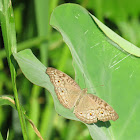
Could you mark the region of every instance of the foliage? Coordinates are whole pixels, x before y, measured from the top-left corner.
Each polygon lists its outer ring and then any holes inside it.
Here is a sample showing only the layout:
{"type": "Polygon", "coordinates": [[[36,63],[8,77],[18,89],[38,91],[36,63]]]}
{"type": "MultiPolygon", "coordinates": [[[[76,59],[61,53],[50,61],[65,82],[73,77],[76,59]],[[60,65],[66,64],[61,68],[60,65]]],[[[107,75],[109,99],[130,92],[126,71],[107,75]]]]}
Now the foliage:
{"type": "MultiPolygon", "coordinates": [[[[24,117],[27,121],[25,113],[34,122],[44,139],[66,139],[70,140],[75,139],[79,140],[86,139],[91,139],[87,127],[80,122],[65,120],[62,116],[67,118],[77,120],[70,110],[67,110],[60,105],[53,90],[53,88],[46,74],[45,75],[46,66],[51,66],[61,70],[74,77],[74,71],[72,65],[72,58],[69,49],[62,40],[62,38],[59,33],[53,30],[49,23],[50,15],[55,7],[65,2],[53,0],[32,1],[25,2],[13,1],[13,4],[9,1],[0,0],[0,19],[4,45],[6,49],[6,54],[3,47],[2,39],[0,40],[1,44],[0,57],[0,94],[3,95],[11,95],[15,97],[15,101],[20,103],[18,108],[16,102],[16,108],[19,114],[19,118],[16,110],[6,106],[0,106],[0,138],[9,139],[23,139],[22,134],[26,140],[26,133],[28,132],[29,139],[39,139],[30,125],[32,122],[24,124],[24,117]],[[17,37],[17,46],[16,41],[14,25],[14,18],[9,16],[12,12],[12,4],[14,12],[17,37]],[[9,6],[7,17],[3,16],[3,4],[6,4],[4,6],[9,6]],[[11,53],[13,53],[21,68],[22,72],[17,67],[13,58],[11,58],[11,53]],[[36,85],[38,85],[49,89],[53,97],[55,105],[54,109],[52,98],[48,91],[36,85]],[[40,63],[28,49],[25,48],[31,48],[34,54],[43,63],[40,63]],[[7,64],[6,55],[9,63],[12,80],[10,83],[9,68],[7,64]],[[18,50],[25,50],[16,54],[16,45],[18,50]],[[16,71],[18,76],[16,82],[15,81],[16,71]],[[16,89],[19,97],[16,98],[16,89]],[[24,131],[24,126],[29,131],[24,131]],[[23,128],[21,133],[20,124],[23,128]],[[61,116],[60,116],[54,111],[56,110],[61,116]],[[35,85],[33,85],[29,82],[32,81],[35,85]],[[10,120],[10,125],[8,124],[8,120],[10,120]],[[25,78],[26,76],[30,81],[25,78]]],[[[94,37],[89,34],[88,39],[81,35],[86,27],[92,27],[93,25],[89,26],[85,20],[82,21],[83,25],[79,23],[73,24],[76,19],[71,21],[72,17],[71,7],[63,8],[58,7],[53,13],[50,24],[59,30],[63,36],[63,38],[70,48],[73,58],[73,63],[76,73],[76,79],[82,88],[88,85],[89,91],[93,93],[93,89],[89,89],[94,86],[94,93],[110,103],[115,109],[120,116],[119,120],[115,122],[110,122],[112,127],[98,127],[102,124],[88,126],[91,136],[97,139],[105,135],[109,139],[123,139],[127,137],[127,139],[139,139],[138,127],[139,94],[139,58],[129,54],[132,51],[122,52],[123,46],[119,46],[114,43],[112,38],[104,30],[103,34],[99,29],[103,29],[97,20],[93,17],[93,19],[98,26],[94,26],[99,36],[94,37]],[[88,44],[89,41],[93,43],[94,55],[90,55],[91,51],[85,48],[88,44]],[[104,40],[102,48],[95,46],[98,42],[104,40]],[[103,54],[103,45],[105,47],[105,51],[103,54]],[[79,45],[82,46],[80,50],[78,49],[79,45]],[[109,70],[108,66],[112,67],[109,70]],[[56,10],[58,10],[56,15],[56,10]]],[[[115,4],[113,0],[107,1],[103,0],[99,2],[98,0],[92,1],[78,0],[74,2],[81,5],[87,9],[99,19],[116,32],[123,36],[123,37],[139,46],[139,21],[138,17],[139,11],[138,3],[133,1],[121,2],[117,0],[115,4]],[[133,2],[135,8],[131,7],[133,2]]],[[[7,96],[9,100],[5,100],[1,95],[0,101],[0,105],[5,104],[12,105],[13,97],[7,96]]],[[[77,12],[80,9],[74,9],[73,12],[77,12]]],[[[139,56],[134,53],[140,53],[136,50],[133,54],[139,56]]],[[[93,24],[89,18],[89,24],[93,24]]]]}

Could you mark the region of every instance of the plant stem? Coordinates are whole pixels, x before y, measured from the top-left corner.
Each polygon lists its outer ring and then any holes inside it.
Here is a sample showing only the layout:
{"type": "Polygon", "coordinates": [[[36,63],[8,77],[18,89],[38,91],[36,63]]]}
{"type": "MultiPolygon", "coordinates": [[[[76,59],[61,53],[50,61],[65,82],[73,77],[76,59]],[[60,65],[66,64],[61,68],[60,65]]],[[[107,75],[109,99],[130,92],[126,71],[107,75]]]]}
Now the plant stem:
{"type": "Polygon", "coordinates": [[[6,54],[8,60],[9,68],[10,66],[11,77],[13,89],[15,100],[16,105],[20,121],[22,131],[24,139],[25,140],[27,140],[28,139],[27,134],[25,121],[20,105],[19,101],[18,96],[16,85],[16,72],[15,68],[16,64],[14,59],[12,53],[16,53],[16,38],[15,25],[13,13],[12,5],[10,0],[0,0],[1,7],[0,10],[0,14],[1,24],[2,32],[6,54]]]}

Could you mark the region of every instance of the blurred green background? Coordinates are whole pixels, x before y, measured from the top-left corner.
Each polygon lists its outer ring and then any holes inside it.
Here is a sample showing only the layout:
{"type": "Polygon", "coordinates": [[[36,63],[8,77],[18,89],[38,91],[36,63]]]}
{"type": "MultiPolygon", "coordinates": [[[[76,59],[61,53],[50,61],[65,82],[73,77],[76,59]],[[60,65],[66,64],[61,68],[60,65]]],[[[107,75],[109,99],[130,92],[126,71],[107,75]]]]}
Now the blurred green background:
{"type": "MultiPolygon", "coordinates": [[[[126,0],[115,0],[74,0],[30,0],[27,1],[23,0],[13,0],[12,3],[14,12],[16,28],[18,48],[18,51],[27,48],[31,48],[33,52],[40,61],[46,66],[51,66],[63,71],[69,75],[74,78],[74,72],[72,64],[72,57],[70,52],[68,48],[62,39],[61,35],[56,31],[49,25],[49,21],[51,13],[55,7],[61,4],[66,3],[76,3],[84,7],[110,28],[124,38],[137,46],[140,46],[140,25],[139,21],[140,15],[140,7],[139,9],[140,1],[138,0],[132,0],[134,1],[126,0]]],[[[54,108],[53,101],[51,96],[46,90],[31,83],[27,80],[19,69],[18,70],[17,85],[20,102],[23,106],[26,111],[26,113],[29,117],[35,124],[41,133],[43,137],[49,140],[91,140],[87,127],[83,124],[79,122],[67,120],[56,113],[54,108]]],[[[9,106],[0,106],[0,130],[5,140],[6,138],[7,132],[9,129],[9,140],[15,139],[22,140],[22,134],[21,130],[17,111],[13,109],[9,106]]],[[[3,45],[2,34],[0,36],[0,95],[13,95],[12,87],[9,68],[7,62],[6,56],[3,45]]],[[[38,139],[36,135],[32,129],[29,123],[27,121],[27,127],[29,136],[31,140],[36,140],[38,139]]]]}

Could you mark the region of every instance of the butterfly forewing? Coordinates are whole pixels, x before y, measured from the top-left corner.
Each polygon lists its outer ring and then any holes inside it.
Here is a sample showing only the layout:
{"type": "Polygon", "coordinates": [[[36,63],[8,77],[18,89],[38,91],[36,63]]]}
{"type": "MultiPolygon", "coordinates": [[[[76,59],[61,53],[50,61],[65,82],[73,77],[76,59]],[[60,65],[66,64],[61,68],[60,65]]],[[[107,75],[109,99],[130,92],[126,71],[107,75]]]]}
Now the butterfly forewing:
{"type": "Polygon", "coordinates": [[[94,123],[98,122],[97,121],[97,120],[104,121],[104,122],[110,120],[114,120],[114,121],[118,119],[118,115],[110,105],[108,104],[103,100],[96,96],[92,94],[86,94],[79,100],[81,101],[78,101],[75,107],[74,112],[77,118],[78,118],[84,122],[89,124],[94,123]]]}
{"type": "Polygon", "coordinates": [[[49,67],[48,66],[46,73],[49,75],[50,79],[53,84],[55,88],[55,91],[57,95],[58,99],[63,106],[70,109],[74,106],[80,95],[81,90],[78,84],[70,77],[64,73],[56,69],[49,67]]]}

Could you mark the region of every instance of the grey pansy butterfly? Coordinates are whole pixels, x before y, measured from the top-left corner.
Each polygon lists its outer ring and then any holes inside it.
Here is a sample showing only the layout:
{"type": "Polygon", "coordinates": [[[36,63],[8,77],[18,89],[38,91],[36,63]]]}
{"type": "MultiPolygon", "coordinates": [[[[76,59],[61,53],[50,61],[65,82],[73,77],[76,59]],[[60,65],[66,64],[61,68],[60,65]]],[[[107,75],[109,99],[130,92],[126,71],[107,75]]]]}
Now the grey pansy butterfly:
{"type": "Polygon", "coordinates": [[[73,112],[77,118],[84,122],[88,124],[95,123],[99,120],[104,122],[110,120],[116,121],[119,117],[118,115],[112,107],[107,103],[103,100],[96,96],[92,94],[87,94],[87,89],[85,89],[81,90],[81,89],[77,83],[70,77],[64,73],[54,68],[48,67],[46,71],[46,72],[49,76],[51,81],[54,86],[58,99],[62,105],[66,108],[70,109],[74,107],[74,112],[73,112]]]}

